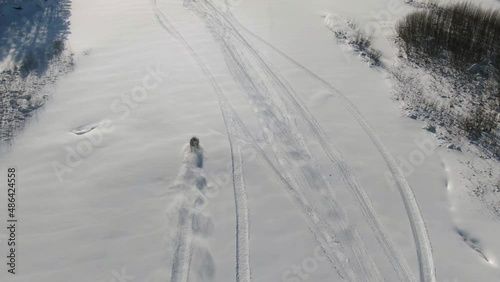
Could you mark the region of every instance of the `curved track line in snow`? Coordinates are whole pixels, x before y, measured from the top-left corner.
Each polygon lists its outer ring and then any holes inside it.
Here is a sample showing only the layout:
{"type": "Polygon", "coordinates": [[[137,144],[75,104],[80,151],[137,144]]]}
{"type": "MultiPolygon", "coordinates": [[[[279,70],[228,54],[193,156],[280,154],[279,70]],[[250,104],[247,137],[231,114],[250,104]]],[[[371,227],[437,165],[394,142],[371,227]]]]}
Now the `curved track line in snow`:
{"type": "MultiPolygon", "coordinates": [[[[233,187],[235,195],[236,215],[237,220],[236,237],[236,280],[239,282],[246,282],[251,281],[250,263],[249,254],[249,228],[248,207],[246,199],[246,191],[244,186],[242,170],[242,163],[240,149],[235,155],[235,146],[236,138],[234,131],[230,130],[230,126],[226,116],[223,110],[223,117],[226,124],[226,128],[228,132],[228,137],[231,149],[231,153],[233,176],[233,187]]],[[[157,1],[153,0],[153,8],[155,15],[162,27],[174,37],[178,42],[182,44],[184,48],[188,50],[211,84],[221,101],[223,94],[217,82],[197,53],[178,32],[165,15],[157,5],[157,1]]]]}
{"type": "Polygon", "coordinates": [[[236,213],[236,245],[237,251],[236,262],[237,268],[236,275],[237,281],[251,281],[249,240],[249,210],[247,200],[248,196],[245,188],[243,174],[243,160],[241,152],[241,146],[237,131],[234,125],[233,116],[227,113],[227,110],[223,110],[219,100],[219,104],[226,120],[226,128],[228,132],[228,135],[232,137],[230,142],[232,167],[234,197],[236,213]]]}
{"type": "Polygon", "coordinates": [[[266,41],[253,33],[238,23],[238,25],[250,35],[262,43],[281,55],[290,62],[303,70],[303,71],[323,84],[335,97],[339,99],[344,106],[356,119],[363,128],[377,148],[387,164],[400,193],[409,219],[415,243],[419,263],[420,277],[420,281],[432,282],[436,282],[435,268],[432,253],[432,248],[425,223],[419,208],[412,189],[394,158],[380,138],[375,132],[369,123],[350,100],[332,85],[295,60],[266,41]]]}
{"type": "MultiPolygon", "coordinates": [[[[236,148],[231,148],[232,152],[232,165],[233,183],[236,213],[236,226],[237,232],[236,237],[237,257],[236,255],[237,263],[237,281],[251,281],[250,263],[249,258],[250,258],[249,241],[249,210],[247,202],[247,195],[244,183],[243,174],[243,167],[241,151],[241,147],[237,146],[236,148]]],[[[236,132],[232,132],[233,136],[236,136],[236,132]]]]}

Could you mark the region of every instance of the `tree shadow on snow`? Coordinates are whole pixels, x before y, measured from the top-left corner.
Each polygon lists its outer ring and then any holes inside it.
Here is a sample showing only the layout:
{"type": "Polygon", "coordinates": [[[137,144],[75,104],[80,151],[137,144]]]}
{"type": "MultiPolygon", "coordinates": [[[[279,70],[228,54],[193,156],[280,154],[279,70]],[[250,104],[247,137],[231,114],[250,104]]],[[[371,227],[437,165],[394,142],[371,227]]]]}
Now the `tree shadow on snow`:
{"type": "Polygon", "coordinates": [[[0,63],[9,57],[12,61],[28,71],[35,71],[42,74],[47,68],[51,59],[60,54],[64,48],[64,43],[69,33],[71,0],[37,0],[31,1],[9,0],[0,0],[0,63]]]}

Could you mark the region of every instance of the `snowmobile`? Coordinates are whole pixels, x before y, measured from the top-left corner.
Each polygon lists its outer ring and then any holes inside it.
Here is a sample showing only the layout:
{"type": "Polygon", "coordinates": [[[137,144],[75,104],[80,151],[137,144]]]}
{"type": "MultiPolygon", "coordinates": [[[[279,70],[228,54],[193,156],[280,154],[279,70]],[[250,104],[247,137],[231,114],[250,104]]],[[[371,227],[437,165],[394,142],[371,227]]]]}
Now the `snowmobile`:
{"type": "Polygon", "coordinates": [[[199,148],[199,139],[196,137],[192,137],[190,140],[190,146],[192,151],[194,150],[198,150],[199,148]]]}

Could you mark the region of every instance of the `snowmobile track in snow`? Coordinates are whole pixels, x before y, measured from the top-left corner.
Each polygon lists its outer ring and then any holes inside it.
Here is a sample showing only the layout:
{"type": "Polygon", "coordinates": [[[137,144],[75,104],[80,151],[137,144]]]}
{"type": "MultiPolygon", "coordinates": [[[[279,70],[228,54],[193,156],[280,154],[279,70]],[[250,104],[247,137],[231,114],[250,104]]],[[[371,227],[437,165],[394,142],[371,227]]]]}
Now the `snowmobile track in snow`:
{"type": "MultiPolygon", "coordinates": [[[[378,239],[397,274],[401,281],[413,281],[414,279],[412,272],[403,256],[398,251],[387,232],[376,216],[372,206],[371,202],[363,189],[359,183],[355,174],[344,160],[339,150],[329,141],[327,136],[314,117],[308,110],[300,100],[295,92],[288,84],[284,78],[278,73],[268,68],[267,72],[278,77],[274,79],[279,82],[283,82],[282,88],[290,90],[285,92],[299,112],[303,120],[307,122],[314,135],[328,157],[337,167],[340,171],[344,182],[348,185],[352,194],[354,194],[363,213],[368,223],[377,235],[378,239]]],[[[235,21],[230,14],[228,18],[235,21]]]]}
{"type": "Polygon", "coordinates": [[[234,20],[245,32],[273,50],[314,78],[323,84],[335,97],[339,99],[344,106],[356,119],[363,128],[377,148],[387,164],[400,193],[409,219],[417,251],[420,273],[420,281],[431,282],[436,282],[436,277],[431,242],[426,229],[425,223],[415,198],[414,194],[401,169],[385,145],[375,132],[369,123],[350,100],[336,88],[304,66],[278,49],[268,42],[256,35],[234,20]]]}
{"type": "MultiPolygon", "coordinates": [[[[231,153],[233,180],[233,186],[235,197],[235,205],[237,222],[236,223],[236,281],[241,282],[247,282],[251,281],[251,277],[249,251],[249,227],[248,208],[245,189],[243,179],[241,154],[240,149],[235,147],[237,140],[234,131],[230,130],[231,126],[227,120],[227,116],[223,114],[229,141],[231,148],[231,153]]],[[[164,29],[168,32],[189,51],[191,55],[201,69],[220,99],[223,94],[216,80],[193,48],[187,42],[175,28],[157,5],[157,1],[153,0],[153,9],[157,19],[164,29]]]]}
{"type": "Polygon", "coordinates": [[[188,282],[189,271],[191,256],[191,230],[192,215],[188,208],[183,205],[179,212],[179,220],[177,228],[177,232],[175,242],[175,247],[172,265],[171,276],[171,282],[188,282]]]}
{"type": "Polygon", "coordinates": [[[205,238],[210,235],[213,228],[210,218],[204,215],[201,208],[203,207],[206,189],[206,179],[203,173],[203,150],[200,146],[195,148],[187,146],[184,149],[184,156],[182,165],[173,190],[177,197],[175,197],[174,204],[171,208],[177,216],[177,226],[176,233],[174,237],[173,252],[170,282],[181,282],[196,281],[210,282],[214,280],[215,267],[211,254],[206,242],[205,238]],[[195,252],[199,256],[193,256],[195,252]]]}
{"type": "MultiPolygon", "coordinates": [[[[328,140],[327,135],[323,131],[313,116],[299,99],[294,91],[280,74],[266,66],[269,74],[279,83],[283,82],[281,88],[289,91],[284,91],[290,98],[302,117],[308,124],[317,140],[319,141],[325,152],[332,162],[336,164],[342,175],[344,182],[351,188],[351,192],[355,195],[364,214],[370,226],[377,234],[380,242],[399,278],[403,281],[414,281],[413,275],[403,256],[398,252],[389,236],[376,216],[370,201],[368,197],[358,182],[354,173],[343,159],[340,152],[328,140]]],[[[231,14],[227,18],[234,20],[231,14]]]]}

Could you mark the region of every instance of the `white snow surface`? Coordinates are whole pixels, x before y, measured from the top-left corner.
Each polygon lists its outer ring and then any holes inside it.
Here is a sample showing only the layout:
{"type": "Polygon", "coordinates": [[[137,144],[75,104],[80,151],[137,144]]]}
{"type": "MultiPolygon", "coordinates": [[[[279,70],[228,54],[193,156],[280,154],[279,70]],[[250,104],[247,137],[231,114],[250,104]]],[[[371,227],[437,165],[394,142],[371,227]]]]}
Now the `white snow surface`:
{"type": "MultiPolygon", "coordinates": [[[[17,256],[16,275],[7,273],[7,229],[0,230],[1,282],[167,281],[500,281],[500,223],[487,207],[471,196],[463,181],[464,160],[475,160],[475,156],[447,150],[417,121],[404,117],[395,101],[391,101],[391,84],[382,68],[370,67],[354,53],[339,45],[324,21],[331,14],[355,19],[361,28],[378,25],[373,45],[383,51],[385,66],[397,59],[390,37],[395,21],[416,8],[394,0],[361,1],[239,0],[150,0],[72,0],[69,42],[77,58],[76,69],[46,89],[53,97],[10,146],[1,146],[0,183],[5,184],[8,166],[17,168],[17,256]],[[188,146],[190,137],[198,136],[202,147],[193,150],[188,146]]],[[[7,188],[0,195],[2,205],[1,222],[7,221],[7,188]]],[[[497,163],[477,162],[498,175],[497,163]]],[[[482,1],[498,8],[498,1],[482,1]]]]}

